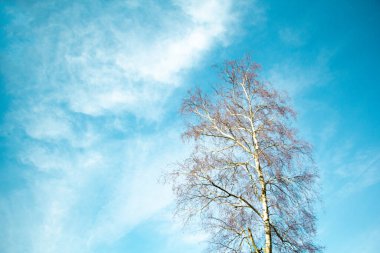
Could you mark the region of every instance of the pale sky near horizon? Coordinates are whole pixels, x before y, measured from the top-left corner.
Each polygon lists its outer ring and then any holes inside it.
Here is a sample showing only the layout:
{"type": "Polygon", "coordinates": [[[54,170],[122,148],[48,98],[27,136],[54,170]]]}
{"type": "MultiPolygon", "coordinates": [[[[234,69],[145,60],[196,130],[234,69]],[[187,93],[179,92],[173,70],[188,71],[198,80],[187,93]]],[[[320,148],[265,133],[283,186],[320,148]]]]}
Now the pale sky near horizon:
{"type": "Polygon", "coordinates": [[[320,170],[321,202],[318,212],[318,241],[326,247],[325,253],[377,252],[380,245],[380,112],[380,4],[377,0],[357,1],[329,0],[315,1],[203,0],[143,1],[99,0],[67,1],[44,0],[38,1],[4,0],[0,4],[0,252],[9,253],[102,253],[162,253],[199,253],[204,249],[207,234],[194,228],[182,228],[172,216],[173,198],[170,188],[157,181],[167,165],[186,157],[192,147],[181,142],[180,135],[184,128],[179,112],[179,106],[188,89],[198,86],[206,90],[218,80],[213,65],[248,54],[262,66],[260,78],[287,92],[298,114],[297,126],[301,135],[313,145],[315,161],[320,170]]]}

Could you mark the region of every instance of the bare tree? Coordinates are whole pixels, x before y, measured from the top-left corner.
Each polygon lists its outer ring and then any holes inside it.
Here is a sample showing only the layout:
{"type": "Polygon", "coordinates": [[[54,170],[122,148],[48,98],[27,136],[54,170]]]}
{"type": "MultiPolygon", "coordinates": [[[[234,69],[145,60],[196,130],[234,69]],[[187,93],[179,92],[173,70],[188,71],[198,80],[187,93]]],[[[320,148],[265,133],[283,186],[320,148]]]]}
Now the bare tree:
{"type": "Polygon", "coordinates": [[[305,142],[297,138],[295,130],[290,126],[296,114],[289,106],[286,98],[273,89],[266,83],[259,81],[257,76],[258,66],[248,59],[227,62],[221,72],[223,83],[207,94],[198,89],[189,93],[189,97],[183,101],[182,111],[189,124],[183,137],[194,141],[195,148],[191,155],[177,166],[168,176],[175,192],[177,203],[177,212],[190,220],[195,214],[200,218],[203,228],[211,235],[209,250],[215,252],[251,252],[255,253],[290,252],[320,252],[321,248],[314,243],[315,227],[315,217],[313,206],[316,198],[315,187],[317,173],[312,161],[310,146],[305,142]]]}

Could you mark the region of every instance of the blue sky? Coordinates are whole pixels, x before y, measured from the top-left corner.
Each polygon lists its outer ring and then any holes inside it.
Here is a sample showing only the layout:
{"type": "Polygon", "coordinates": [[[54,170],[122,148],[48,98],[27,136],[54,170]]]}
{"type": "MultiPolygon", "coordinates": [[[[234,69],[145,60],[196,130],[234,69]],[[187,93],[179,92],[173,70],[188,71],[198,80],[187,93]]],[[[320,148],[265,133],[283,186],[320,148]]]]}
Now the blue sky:
{"type": "Polygon", "coordinates": [[[312,143],[316,162],[321,172],[321,206],[318,211],[319,223],[318,241],[326,247],[326,253],[347,252],[362,252],[375,253],[380,246],[380,202],[380,98],[380,5],[376,0],[360,1],[234,1],[230,0],[190,1],[50,1],[1,1],[0,6],[0,227],[0,251],[5,253],[30,252],[36,253],[61,252],[85,253],[116,252],[136,253],[151,252],[201,252],[208,235],[194,227],[185,229],[172,217],[173,197],[169,188],[156,181],[167,165],[186,156],[191,148],[181,143],[180,136],[183,127],[178,108],[188,89],[197,86],[207,88],[217,81],[211,65],[250,54],[262,66],[261,77],[280,89],[288,91],[299,114],[297,125],[301,134],[312,143]]]}

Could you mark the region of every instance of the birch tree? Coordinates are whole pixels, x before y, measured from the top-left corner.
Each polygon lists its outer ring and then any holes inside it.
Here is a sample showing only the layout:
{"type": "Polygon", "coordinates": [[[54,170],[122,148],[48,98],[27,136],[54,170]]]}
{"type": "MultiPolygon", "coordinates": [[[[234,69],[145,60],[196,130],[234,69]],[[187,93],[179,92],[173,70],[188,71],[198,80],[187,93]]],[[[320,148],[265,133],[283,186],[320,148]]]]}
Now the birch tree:
{"type": "Polygon", "coordinates": [[[199,89],[189,92],[189,96],[183,101],[182,111],[187,123],[187,128],[183,135],[185,139],[193,141],[195,148],[189,157],[178,164],[168,176],[175,192],[177,213],[190,221],[195,215],[201,222],[202,228],[210,234],[209,252],[240,252],[261,253],[284,252],[321,252],[320,248],[314,241],[316,219],[313,206],[316,198],[315,187],[317,172],[312,160],[310,146],[298,137],[291,124],[295,118],[295,113],[289,105],[287,98],[275,90],[268,84],[259,80],[257,74],[259,67],[248,59],[227,62],[221,71],[221,83],[211,92],[204,93],[199,89]]]}

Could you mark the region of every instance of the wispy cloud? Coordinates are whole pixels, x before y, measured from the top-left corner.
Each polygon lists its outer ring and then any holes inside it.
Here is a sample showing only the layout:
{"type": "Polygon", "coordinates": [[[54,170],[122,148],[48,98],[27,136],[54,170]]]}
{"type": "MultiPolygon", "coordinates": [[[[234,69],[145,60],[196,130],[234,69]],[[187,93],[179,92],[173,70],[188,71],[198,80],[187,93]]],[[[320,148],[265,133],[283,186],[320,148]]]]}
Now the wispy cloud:
{"type": "Polygon", "coordinates": [[[380,164],[379,149],[364,146],[358,147],[356,134],[343,137],[343,133],[337,132],[340,127],[343,122],[341,118],[346,116],[340,114],[331,104],[316,99],[304,98],[306,94],[310,94],[319,89],[328,85],[334,85],[334,78],[339,78],[331,70],[330,61],[334,54],[334,50],[329,51],[321,50],[317,56],[308,60],[308,64],[304,64],[301,60],[296,57],[290,60],[286,60],[279,64],[275,64],[266,74],[270,82],[278,88],[287,91],[294,100],[292,102],[297,110],[301,115],[301,122],[298,123],[303,135],[317,147],[316,154],[317,154],[316,161],[321,170],[322,175],[326,188],[328,200],[338,197],[345,197],[349,195],[363,190],[380,182],[380,164]]]}
{"type": "Polygon", "coordinates": [[[237,20],[231,1],[176,1],[172,3],[158,4],[154,1],[145,1],[143,5],[138,1],[125,3],[121,1],[105,2],[91,1],[78,3],[66,2],[39,1],[38,3],[20,3],[4,7],[10,21],[6,26],[8,51],[2,53],[2,72],[7,84],[7,91],[12,97],[11,106],[2,127],[2,134],[15,149],[14,160],[27,169],[21,173],[27,184],[13,190],[14,194],[1,198],[0,222],[4,228],[1,250],[5,252],[93,252],[100,245],[113,243],[137,225],[168,205],[171,200],[170,191],[155,181],[162,167],[186,151],[178,143],[179,136],[176,131],[154,128],[147,130],[142,125],[156,125],[164,114],[171,94],[182,83],[181,74],[195,66],[214,45],[226,43],[231,32],[231,27],[237,20]]]}
{"type": "Polygon", "coordinates": [[[285,27],[285,28],[280,29],[278,33],[279,38],[286,44],[290,45],[291,46],[298,47],[303,45],[307,39],[305,33],[301,31],[293,29],[289,27],[285,27]]]}
{"type": "Polygon", "coordinates": [[[380,182],[380,159],[379,150],[371,150],[367,148],[361,151],[352,152],[352,150],[345,155],[345,157],[341,157],[340,162],[337,166],[335,172],[345,183],[340,187],[338,194],[343,197],[363,190],[380,182]]]}
{"type": "Polygon", "coordinates": [[[318,55],[306,63],[296,57],[290,59],[286,59],[272,66],[267,72],[268,80],[279,89],[285,90],[293,97],[311,89],[328,84],[332,78],[332,74],[330,70],[329,63],[332,56],[332,52],[321,50],[318,55]]]}
{"type": "Polygon", "coordinates": [[[66,103],[71,111],[95,116],[103,114],[128,111],[142,117],[150,117],[158,111],[157,106],[162,105],[173,87],[180,84],[179,73],[192,67],[215,43],[224,39],[228,26],[234,20],[229,1],[210,1],[206,3],[192,0],[191,5],[185,1],[163,7],[150,2],[130,8],[119,3],[110,5],[95,3],[88,6],[84,4],[68,4],[54,5],[41,3],[27,6],[31,8],[15,17],[14,25],[8,28],[10,34],[17,28],[22,40],[31,40],[22,44],[12,45],[16,48],[8,58],[10,65],[9,70],[16,68],[25,68],[25,63],[13,62],[15,50],[18,60],[28,58],[35,63],[30,69],[34,76],[27,81],[34,83],[25,85],[25,76],[15,77],[11,90],[16,93],[35,88],[47,92],[43,94],[43,101],[66,103]],[[149,12],[148,16],[141,16],[145,12],[149,12]],[[27,21],[22,23],[20,15],[27,21]],[[56,94],[55,90],[61,90],[60,94],[56,94]]]}

